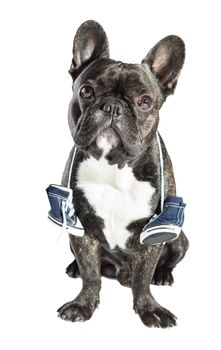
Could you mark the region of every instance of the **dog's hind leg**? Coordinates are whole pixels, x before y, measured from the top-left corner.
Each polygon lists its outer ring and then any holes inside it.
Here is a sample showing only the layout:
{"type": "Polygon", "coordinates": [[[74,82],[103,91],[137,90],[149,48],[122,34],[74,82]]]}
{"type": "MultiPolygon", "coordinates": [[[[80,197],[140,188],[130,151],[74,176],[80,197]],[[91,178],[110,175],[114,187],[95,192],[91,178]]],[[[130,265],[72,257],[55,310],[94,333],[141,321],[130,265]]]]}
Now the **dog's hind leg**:
{"type": "MultiPolygon", "coordinates": [[[[116,265],[106,259],[101,257],[101,275],[108,278],[115,279],[117,275],[117,269],[116,265]]],[[[76,278],[80,277],[80,274],[78,265],[76,260],[74,260],[71,264],[70,263],[66,269],[66,272],[70,278],[76,278]]]]}
{"type": "MultiPolygon", "coordinates": [[[[74,259],[72,263],[71,263],[67,266],[66,271],[67,275],[72,278],[76,278],[80,277],[80,274],[78,265],[76,259],[74,259]]],[[[72,247],[70,243],[70,249],[73,255],[74,255],[74,252],[72,247]]]]}
{"type": "Polygon", "coordinates": [[[189,245],[188,239],[187,238],[183,232],[182,230],[179,237],[179,238],[171,242],[164,245],[164,248],[158,263],[152,280],[152,284],[161,285],[172,285],[174,281],[172,273],[172,271],[175,267],[184,257],[188,249],[189,245]]]}
{"type": "Polygon", "coordinates": [[[73,278],[77,278],[80,277],[79,266],[78,268],[77,261],[75,260],[70,264],[68,265],[66,269],[66,273],[67,273],[69,277],[73,278]]]}
{"type": "MultiPolygon", "coordinates": [[[[108,278],[115,279],[117,278],[117,275],[120,268],[120,264],[116,258],[110,253],[109,253],[104,249],[101,246],[101,275],[108,278]]],[[[66,268],[66,272],[70,278],[76,278],[80,277],[80,273],[78,265],[76,259],[66,268]]],[[[73,254],[74,254],[71,245],[70,248],[73,254]]]]}

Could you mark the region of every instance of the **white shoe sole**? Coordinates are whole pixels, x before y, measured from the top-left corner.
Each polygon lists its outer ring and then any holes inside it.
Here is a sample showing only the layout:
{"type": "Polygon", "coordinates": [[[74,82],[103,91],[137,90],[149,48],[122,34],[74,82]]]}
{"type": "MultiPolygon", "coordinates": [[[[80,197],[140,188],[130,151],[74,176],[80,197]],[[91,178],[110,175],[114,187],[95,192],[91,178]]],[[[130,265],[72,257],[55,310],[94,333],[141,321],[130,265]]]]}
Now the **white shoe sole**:
{"type": "Polygon", "coordinates": [[[164,226],[158,226],[150,228],[146,230],[140,234],[140,243],[146,245],[151,245],[158,244],[171,241],[177,239],[182,229],[178,226],[172,225],[166,225],[164,226]]]}

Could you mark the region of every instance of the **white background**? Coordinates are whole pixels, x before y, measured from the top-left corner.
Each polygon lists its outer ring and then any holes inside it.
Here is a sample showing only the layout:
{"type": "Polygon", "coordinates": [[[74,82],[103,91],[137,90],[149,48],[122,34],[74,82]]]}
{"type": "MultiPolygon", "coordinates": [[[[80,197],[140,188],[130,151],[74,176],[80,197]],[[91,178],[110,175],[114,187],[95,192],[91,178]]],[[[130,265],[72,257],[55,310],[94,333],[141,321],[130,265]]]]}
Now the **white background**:
{"type": "Polygon", "coordinates": [[[220,18],[219,1],[96,1],[79,0],[65,1],[9,1],[1,1],[0,17],[0,82],[1,126],[0,130],[1,152],[1,230],[0,249],[1,335],[2,349],[125,349],[184,349],[205,347],[215,350],[220,348],[220,236],[220,132],[220,66],[221,62],[220,39],[220,18]],[[87,19],[94,19],[102,24],[109,37],[111,57],[127,62],[138,63],[155,43],[163,37],[170,34],[180,35],[186,43],[186,61],[174,96],[169,97],[162,109],[160,130],[172,158],[176,176],[178,192],[187,201],[185,230],[190,241],[190,248],[185,260],[174,271],[175,283],[173,287],[152,287],[152,291],[158,302],[178,316],[178,326],[168,330],[146,328],[132,310],[132,296],[130,290],[121,286],[116,281],[102,280],[101,305],[89,322],[76,324],[68,323],[56,317],[56,309],[76,296],[81,286],[80,280],[72,280],[65,275],[65,267],[71,262],[72,256],[69,250],[68,238],[64,236],[57,240],[59,233],[55,227],[47,222],[48,205],[45,190],[49,183],[59,183],[62,171],[72,143],[67,121],[67,109],[71,94],[71,78],[67,72],[70,66],[73,36],[80,24],[87,19]]]}

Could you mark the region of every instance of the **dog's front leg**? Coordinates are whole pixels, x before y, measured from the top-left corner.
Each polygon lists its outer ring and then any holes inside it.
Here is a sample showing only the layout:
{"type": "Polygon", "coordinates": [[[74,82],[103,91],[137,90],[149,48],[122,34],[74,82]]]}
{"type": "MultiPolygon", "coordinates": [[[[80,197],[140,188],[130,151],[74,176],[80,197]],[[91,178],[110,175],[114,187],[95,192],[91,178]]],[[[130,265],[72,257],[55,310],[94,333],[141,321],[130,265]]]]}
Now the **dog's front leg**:
{"type": "Polygon", "coordinates": [[[158,261],[163,249],[163,245],[144,246],[138,245],[134,250],[133,267],[132,284],[132,288],[134,300],[134,309],[139,315],[142,321],[146,326],[151,327],[163,327],[161,328],[170,327],[176,324],[176,317],[169,311],[158,304],[152,295],[150,291],[150,284],[158,261]]]}
{"type": "Polygon", "coordinates": [[[100,245],[98,241],[86,235],[82,237],[78,237],[70,235],[70,243],[75,255],[79,269],[83,284],[82,289],[78,296],[74,300],[67,303],[58,309],[58,316],[65,320],[72,321],[72,322],[79,321],[84,321],[90,319],[95,309],[99,302],[99,292],[101,287],[100,260],[101,262],[100,253],[100,245]]]}

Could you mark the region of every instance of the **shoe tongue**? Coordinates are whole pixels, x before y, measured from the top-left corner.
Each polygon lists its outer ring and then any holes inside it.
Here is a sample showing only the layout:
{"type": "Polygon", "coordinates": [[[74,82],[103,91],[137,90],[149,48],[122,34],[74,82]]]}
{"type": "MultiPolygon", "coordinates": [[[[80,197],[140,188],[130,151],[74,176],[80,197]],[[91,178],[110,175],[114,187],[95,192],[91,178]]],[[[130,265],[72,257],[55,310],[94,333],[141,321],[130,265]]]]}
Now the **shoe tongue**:
{"type": "Polygon", "coordinates": [[[179,205],[183,203],[183,198],[181,197],[174,196],[170,196],[168,197],[167,197],[164,203],[166,204],[170,202],[173,202],[171,203],[175,204],[179,205]]]}
{"type": "Polygon", "coordinates": [[[50,185],[47,190],[49,192],[55,194],[53,195],[57,195],[65,198],[70,200],[71,202],[72,200],[72,190],[69,188],[63,186],[57,185],[50,185]]]}

